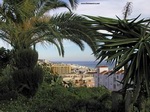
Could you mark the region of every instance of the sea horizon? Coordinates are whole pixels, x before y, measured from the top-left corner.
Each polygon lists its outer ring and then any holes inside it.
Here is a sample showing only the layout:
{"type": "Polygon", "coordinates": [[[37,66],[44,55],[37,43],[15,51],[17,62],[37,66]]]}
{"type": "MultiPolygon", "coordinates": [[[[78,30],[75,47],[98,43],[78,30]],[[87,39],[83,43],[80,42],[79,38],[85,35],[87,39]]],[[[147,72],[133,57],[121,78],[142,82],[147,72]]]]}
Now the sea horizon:
{"type": "Polygon", "coordinates": [[[98,64],[98,61],[51,61],[49,62],[60,63],[69,64],[73,64],[77,65],[84,66],[91,68],[96,68],[98,66],[108,66],[110,70],[111,69],[114,67],[114,64],[109,63],[105,62],[100,62],[102,63],[98,64]]]}

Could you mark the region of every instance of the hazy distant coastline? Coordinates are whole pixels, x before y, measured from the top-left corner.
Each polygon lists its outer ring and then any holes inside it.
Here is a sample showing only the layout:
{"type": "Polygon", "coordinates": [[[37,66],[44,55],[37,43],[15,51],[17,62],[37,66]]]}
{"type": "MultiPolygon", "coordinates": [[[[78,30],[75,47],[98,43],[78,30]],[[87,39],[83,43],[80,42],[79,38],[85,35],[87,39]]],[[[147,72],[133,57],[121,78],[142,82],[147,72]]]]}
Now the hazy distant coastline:
{"type": "MultiPolygon", "coordinates": [[[[69,64],[73,64],[77,65],[84,66],[91,68],[96,68],[96,67],[98,63],[99,62],[93,61],[51,61],[53,62],[60,63],[69,64]]],[[[110,69],[114,67],[113,66],[112,64],[105,63],[107,62],[103,62],[100,64],[98,64],[104,66],[108,66],[110,69]]]]}

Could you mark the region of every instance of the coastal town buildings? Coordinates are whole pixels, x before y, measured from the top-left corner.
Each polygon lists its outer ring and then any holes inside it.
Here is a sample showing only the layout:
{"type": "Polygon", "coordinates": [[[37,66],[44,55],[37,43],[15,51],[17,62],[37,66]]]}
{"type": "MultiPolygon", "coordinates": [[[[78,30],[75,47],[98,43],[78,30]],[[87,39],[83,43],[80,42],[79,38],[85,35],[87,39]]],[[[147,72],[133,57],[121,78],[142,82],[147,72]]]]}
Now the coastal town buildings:
{"type": "Polygon", "coordinates": [[[40,60],[37,62],[41,65],[46,65],[52,72],[52,73],[60,75],[66,83],[70,82],[72,83],[74,87],[95,87],[94,76],[92,75],[96,73],[95,69],[89,68],[85,66],[83,66],[72,64],[56,63],[49,62],[45,60],[40,60]]]}
{"type": "Polygon", "coordinates": [[[110,90],[115,91],[117,91],[121,89],[122,88],[122,84],[120,82],[122,81],[124,74],[124,70],[120,70],[117,72],[111,75],[110,74],[111,70],[108,69],[108,66],[98,66],[97,68],[97,72],[94,76],[95,81],[95,85],[96,87],[103,86],[110,90]]]}
{"type": "Polygon", "coordinates": [[[56,74],[62,74],[60,75],[65,74],[71,74],[71,69],[72,69],[70,65],[66,64],[52,64],[51,67],[52,72],[56,74]]]}
{"type": "Polygon", "coordinates": [[[39,60],[39,64],[46,65],[52,72],[52,73],[60,75],[67,84],[68,82],[72,83],[74,87],[98,87],[103,86],[112,91],[117,91],[121,89],[122,88],[122,84],[120,82],[122,81],[124,74],[124,70],[122,69],[111,75],[108,75],[112,72],[110,71],[108,66],[97,66],[97,68],[96,69],[87,67],[86,66],[82,66],[73,64],[55,63],[49,62],[45,60],[39,60]]]}
{"type": "Polygon", "coordinates": [[[63,81],[67,82],[71,82],[73,85],[73,86],[78,87],[95,87],[95,84],[93,74],[69,74],[61,76],[63,77],[63,81]]]}

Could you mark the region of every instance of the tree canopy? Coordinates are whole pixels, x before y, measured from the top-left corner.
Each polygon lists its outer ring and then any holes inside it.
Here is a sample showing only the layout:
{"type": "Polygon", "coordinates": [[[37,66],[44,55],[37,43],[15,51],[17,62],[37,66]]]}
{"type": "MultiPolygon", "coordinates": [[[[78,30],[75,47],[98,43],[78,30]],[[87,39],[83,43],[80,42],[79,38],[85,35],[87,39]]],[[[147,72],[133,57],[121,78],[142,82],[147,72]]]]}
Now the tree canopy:
{"type": "Polygon", "coordinates": [[[82,50],[84,50],[84,43],[82,42],[85,42],[90,46],[92,50],[95,50],[95,41],[96,36],[95,36],[97,32],[93,30],[91,30],[90,26],[86,25],[87,21],[85,18],[70,12],[52,16],[48,15],[46,15],[46,11],[47,12],[54,9],[62,7],[69,9],[69,12],[77,6],[77,0],[69,0],[70,5],[66,2],[59,0],[20,0],[22,1],[14,0],[16,1],[8,0],[4,0],[0,7],[0,39],[8,43],[15,49],[21,49],[28,48],[37,44],[38,43],[40,43],[45,44],[43,43],[53,44],[57,47],[59,54],[63,56],[64,54],[63,40],[69,40],[78,45],[81,49],[82,50]]]}

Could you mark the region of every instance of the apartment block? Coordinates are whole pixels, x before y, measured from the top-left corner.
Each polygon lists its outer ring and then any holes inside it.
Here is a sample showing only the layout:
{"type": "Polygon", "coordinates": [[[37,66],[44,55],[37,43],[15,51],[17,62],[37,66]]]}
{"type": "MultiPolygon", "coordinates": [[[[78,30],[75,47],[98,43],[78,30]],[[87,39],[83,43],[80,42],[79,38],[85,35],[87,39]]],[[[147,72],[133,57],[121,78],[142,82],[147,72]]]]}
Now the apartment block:
{"type": "Polygon", "coordinates": [[[52,64],[51,69],[53,72],[54,73],[61,75],[66,74],[70,74],[71,72],[71,66],[66,64],[52,64]]]}
{"type": "Polygon", "coordinates": [[[115,91],[117,91],[121,89],[122,88],[122,84],[120,82],[122,81],[124,74],[124,70],[120,70],[115,73],[111,75],[110,76],[111,70],[109,70],[108,66],[98,66],[97,68],[97,72],[94,76],[95,84],[96,87],[103,86],[104,86],[110,90],[115,91]]]}

